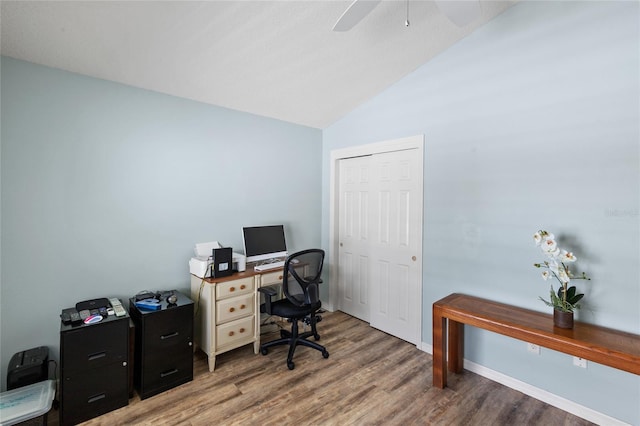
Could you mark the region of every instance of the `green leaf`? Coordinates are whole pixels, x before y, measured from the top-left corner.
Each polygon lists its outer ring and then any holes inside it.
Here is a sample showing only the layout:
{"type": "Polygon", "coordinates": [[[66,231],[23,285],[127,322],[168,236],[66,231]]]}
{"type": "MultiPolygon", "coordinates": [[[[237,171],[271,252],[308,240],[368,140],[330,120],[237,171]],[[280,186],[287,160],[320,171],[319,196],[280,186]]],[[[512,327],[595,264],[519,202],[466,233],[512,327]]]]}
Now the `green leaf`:
{"type": "Polygon", "coordinates": [[[584,294],[576,294],[578,295],[574,295],[571,299],[567,299],[567,301],[573,305],[574,305],[581,300],[584,296],[584,294]]]}

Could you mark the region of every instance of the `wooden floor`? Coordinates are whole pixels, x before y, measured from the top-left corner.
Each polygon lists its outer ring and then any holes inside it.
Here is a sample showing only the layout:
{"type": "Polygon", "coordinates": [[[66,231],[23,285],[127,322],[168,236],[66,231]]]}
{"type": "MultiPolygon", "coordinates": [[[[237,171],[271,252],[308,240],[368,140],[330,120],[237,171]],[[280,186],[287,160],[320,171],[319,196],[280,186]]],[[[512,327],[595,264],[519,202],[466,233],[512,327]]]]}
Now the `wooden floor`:
{"type": "MultiPolygon", "coordinates": [[[[449,376],[449,387],[442,390],[432,387],[432,356],[410,344],[372,328],[366,323],[340,312],[323,314],[323,321],[318,325],[321,341],[331,354],[325,360],[317,350],[299,347],[294,358],[296,368],[291,371],[286,368],[286,347],[273,348],[266,356],[254,355],[251,344],[219,356],[214,373],[208,371],[205,355],[198,350],[194,357],[194,381],[142,401],[136,395],[128,406],[88,421],[84,425],[315,425],[591,425],[591,423],[470,372],[449,376]]],[[[49,425],[58,425],[57,411],[49,414],[49,425]]],[[[276,335],[263,335],[261,340],[268,341],[276,335]]]]}

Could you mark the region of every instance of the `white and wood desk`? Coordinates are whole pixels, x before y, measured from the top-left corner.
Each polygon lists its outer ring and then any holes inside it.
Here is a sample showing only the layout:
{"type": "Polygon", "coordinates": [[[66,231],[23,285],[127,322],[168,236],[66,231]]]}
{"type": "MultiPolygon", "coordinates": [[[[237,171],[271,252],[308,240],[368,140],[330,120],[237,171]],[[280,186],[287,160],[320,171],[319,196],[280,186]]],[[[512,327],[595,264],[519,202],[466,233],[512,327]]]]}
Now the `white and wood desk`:
{"type": "Polygon", "coordinates": [[[258,354],[260,343],[260,295],[257,289],[264,286],[282,283],[284,269],[258,272],[248,267],[246,271],[235,273],[230,276],[221,278],[201,278],[191,274],[191,297],[195,304],[194,336],[196,345],[208,355],[209,372],[214,371],[216,356],[220,354],[247,344],[254,344],[254,353],[258,354]]]}

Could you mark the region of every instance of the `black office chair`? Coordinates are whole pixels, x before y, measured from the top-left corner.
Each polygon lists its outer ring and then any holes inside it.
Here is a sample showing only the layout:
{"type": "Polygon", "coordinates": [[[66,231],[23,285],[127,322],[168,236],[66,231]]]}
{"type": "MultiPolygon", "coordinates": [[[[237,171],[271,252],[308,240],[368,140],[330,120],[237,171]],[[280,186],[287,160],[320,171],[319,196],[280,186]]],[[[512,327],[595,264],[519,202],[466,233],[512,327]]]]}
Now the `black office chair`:
{"type": "Polygon", "coordinates": [[[300,345],[310,347],[320,351],[324,358],[329,358],[329,353],[325,347],[307,339],[312,336],[317,340],[321,339],[315,326],[321,319],[317,312],[321,307],[321,302],[319,296],[319,285],[322,281],[321,276],[325,252],[320,249],[310,249],[291,254],[285,261],[282,287],[285,298],[273,302],[272,298],[278,294],[275,288],[265,287],[259,289],[265,296],[265,303],[261,305],[261,312],[285,318],[292,323],[291,332],[284,330],[280,330],[281,338],[261,345],[261,353],[266,356],[269,347],[280,345],[290,345],[286,364],[291,371],[295,368],[293,358],[296,347],[300,345]],[[298,320],[310,325],[311,330],[300,334],[298,328],[298,320]]]}

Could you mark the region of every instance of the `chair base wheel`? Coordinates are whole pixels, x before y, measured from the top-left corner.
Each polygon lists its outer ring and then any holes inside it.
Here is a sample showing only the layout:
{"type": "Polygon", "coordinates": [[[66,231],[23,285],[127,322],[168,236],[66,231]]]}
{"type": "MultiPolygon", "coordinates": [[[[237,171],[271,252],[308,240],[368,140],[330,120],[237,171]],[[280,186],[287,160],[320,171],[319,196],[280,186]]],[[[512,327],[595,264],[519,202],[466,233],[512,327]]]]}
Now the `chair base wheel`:
{"type": "Polygon", "coordinates": [[[268,351],[268,349],[263,347],[262,348],[261,346],[260,351],[262,355],[267,355],[268,351]]]}
{"type": "Polygon", "coordinates": [[[295,365],[293,361],[287,361],[287,366],[289,370],[293,370],[295,367],[295,365]]]}
{"type": "Polygon", "coordinates": [[[325,350],[325,351],[322,352],[323,359],[324,357],[325,359],[329,357],[329,352],[325,350]]]}

